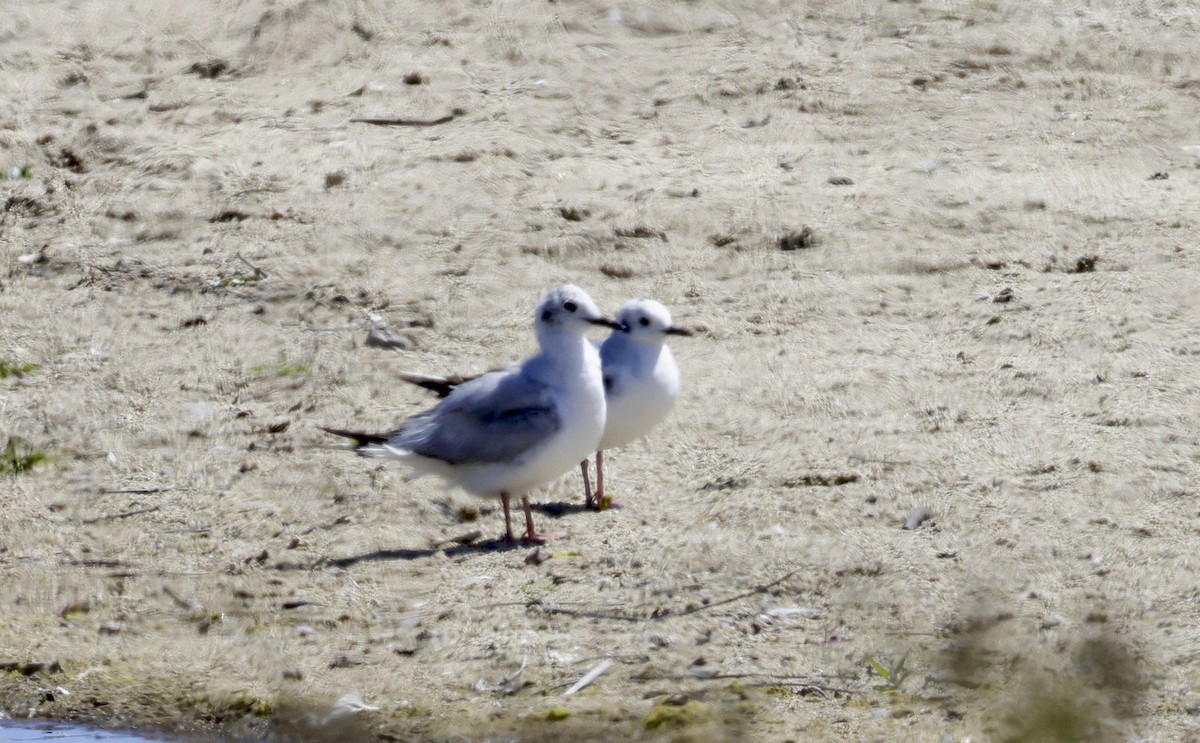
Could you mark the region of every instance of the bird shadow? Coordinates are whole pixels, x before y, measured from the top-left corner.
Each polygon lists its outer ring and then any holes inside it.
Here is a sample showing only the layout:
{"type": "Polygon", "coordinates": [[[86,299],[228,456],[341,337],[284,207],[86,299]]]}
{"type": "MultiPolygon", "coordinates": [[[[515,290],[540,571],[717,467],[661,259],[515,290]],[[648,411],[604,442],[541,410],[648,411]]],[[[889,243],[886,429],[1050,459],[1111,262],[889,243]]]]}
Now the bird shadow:
{"type": "MultiPolygon", "coordinates": [[[[280,561],[271,567],[277,570],[311,570],[332,567],[343,568],[366,562],[385,561],[410,561],[429,558],[441,553],[449,557],[512,551],[538,546],[517,541],[510,541],[503,537],[488,539],[472,539],[449,546],[445,544],[422,548],[381,549],[363,553],[338,557],[323,557],[307,563],[280,561]]],[[[573,514],[592,512],[585,505],[576,503],[556,502],[531,503],[531,510],[552,518],[559,518],[573,514]]]]}
{"type": "Polygon", "coordinates": [[[413,548],[383,549],[349,556],[322,558],[314,567],[334,567],[343,568],[364,562],[392,560],[410,561],[429,558],[441,553],[449,557],[496,552],[505,552],[533,546],[501,538],[474,541],[470,543],[417,549],[413,548]]]}
{"type": "Polygon", "coordinates": [[[536,503],[531,503],[531,510],[544,515],[554,518],[560,518],[569,515],[580,513],[592,513],[591,509],[581,503],[553,502],[540,502],[536,503]]]}

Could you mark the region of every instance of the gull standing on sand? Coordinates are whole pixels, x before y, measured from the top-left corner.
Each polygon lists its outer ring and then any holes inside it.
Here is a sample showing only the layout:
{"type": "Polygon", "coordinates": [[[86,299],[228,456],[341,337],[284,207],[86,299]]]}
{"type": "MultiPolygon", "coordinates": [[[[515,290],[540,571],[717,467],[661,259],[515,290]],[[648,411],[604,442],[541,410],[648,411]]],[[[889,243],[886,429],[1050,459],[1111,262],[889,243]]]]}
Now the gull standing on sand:
{"type": "Polygon", "coordinates": [[[583,336],[592,324],[615,328],[619,325],[603,316],[589,295],[574,285],[562,285],[546,293],[537,306],[534,325],[541,352],[519,364],[484,374],[458,385],[435,407],[410,417],[389,433],[375,434],[323,427],[327,432],[355,440],[358,454],[397,458],[422,473],[433,473],[477,496],[499,496],[504,511],[506,540],[513,541],[509,500],[515,494],[521,498],[526,524],[524,543],[545,541],[535,530],[527,492],[555,480],[598,447],[605,430],[606,410],[603,377],[597,348],[583,336]]]}
{"type": "MultiPolygon", "coordinates": [[[[597,491],[592,493],[586,456],[579,462],[584,482],[586,507],[601,510],[608,505],[603,492],[603,450],[625,446],[642,437],[663,421],[672,409],[680,390],[680,375],[672,353],[665,343],[667,336],[692,336],[692,331],[672,325],[671,315],[664,305],[654,300],[633,299],[621,307],[613,333],[602,343],[597,343],[602,363],[607,409],[604,435],[596,449],[597,491]]],[[[438,376],[403,372],[400,378],[446,397],[474,378],[467,376],[438,376]]]]}
{"type": "Polygon", "coordinates": [[[604,495],[603,450],[622,447],[643,437],[664,420],[673,407],[680,390],[680,374],[672,353],[666,343],[667,335],[692,336],[692,331],[672,325],[671,315],[665,306],[655,300],[633,299],[624,304],[617,315],[618,326],[600,347],[607,406],[607,419],[604,434],[595,451],[596,469],[596,489],[593,496],[589,482],[587,457],[580,462],[585,488],[586,507],[602,510],[612,501],[604,495]]]}

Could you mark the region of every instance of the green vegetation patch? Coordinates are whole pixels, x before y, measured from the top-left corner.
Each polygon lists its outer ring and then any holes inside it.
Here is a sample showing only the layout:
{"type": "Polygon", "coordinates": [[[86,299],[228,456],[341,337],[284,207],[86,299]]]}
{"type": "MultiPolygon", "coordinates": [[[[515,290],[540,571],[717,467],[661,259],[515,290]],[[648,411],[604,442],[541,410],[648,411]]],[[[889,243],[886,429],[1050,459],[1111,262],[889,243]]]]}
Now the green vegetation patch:
{"type": "Polygon", "coordinates": [[[32,179],[32,165],[26,164],[21,166],[0,170],[0,179],[24,180],[28,180],[32,179]]]}
{"type": "Polygon", "coordinates": [[[572,713],[568,708],[561,706],[554,706],[535,714],[535,718],[551,721],[560,721],[568,719],[572,713]]]}
{"type": "Polygon", "coordinates": [[[708,723],[714,721],[717,717],[715,709],[710,705],[694,700],[687,700],[680,704],[667,701],[657,703],[651,710],[644,720],[643,725],[647,730],[654,730],[662,728],[680,728],[708,723]]]}
{"type": "Polygon", "coordinates": [[[18,474],[28,471],[40,463],[47,461],[49,457],[47,453],[33,447],[19,437],[10,436],[0,458],[0,473],[11,474],[18,474]]]}
{"type": "Polygon", "coordinates": [[[40,365],[32,363],[20,363],[6,359],[0,359],[0,379],[4,379],[10,377],[21,377],[38,369],[40,365]]]}

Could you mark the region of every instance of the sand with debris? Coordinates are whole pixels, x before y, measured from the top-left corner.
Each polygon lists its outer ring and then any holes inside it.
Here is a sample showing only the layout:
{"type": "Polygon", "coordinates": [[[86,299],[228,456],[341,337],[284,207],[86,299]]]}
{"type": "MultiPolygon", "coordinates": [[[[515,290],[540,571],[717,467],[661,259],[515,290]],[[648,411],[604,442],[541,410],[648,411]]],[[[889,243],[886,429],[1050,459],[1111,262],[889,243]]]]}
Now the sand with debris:
{"type": "Polygon", "coordinates": [[[1200,525],[1197,390],[1200,12],[1181,2],[564,2],[211,1],[191,10],[155,2],[15,2],[0,20],[0,389],[0,576],[0,707],[8,713],[301,739],[444,740],[668,738],[678,740],[1189,740],[1200,736],[1195,546],[1200,525]],[[530,353],[532,308],[543,289],[567,281],[582,285],[610,312],[632,295],[658,298],[698,337],[673,341],[686,383],[676,411],[651,439],[607,457],[610,492],[625,508],[585,513],[577,472],[537,495],[539,523],[570,535],[540,549],[501,547],[499,507],[336,449],[317,425],[385,427],[431,403],[396,371],[475,372],[530,353]],[[400,349],[366,345],[372,328],[395,333],[400,349]],[[612,664],[577,694],[563,694],[590,670],[612,664]]]}

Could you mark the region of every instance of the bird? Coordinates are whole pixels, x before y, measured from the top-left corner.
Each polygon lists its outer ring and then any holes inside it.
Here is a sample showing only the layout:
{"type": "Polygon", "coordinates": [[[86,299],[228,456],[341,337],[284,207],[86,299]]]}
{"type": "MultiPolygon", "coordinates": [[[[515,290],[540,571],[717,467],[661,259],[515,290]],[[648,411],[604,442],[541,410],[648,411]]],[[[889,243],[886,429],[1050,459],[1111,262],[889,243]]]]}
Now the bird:
{"type": "Polygon", "coordinates": [[[540,544],[546,540],[534,527],[528,493],[566,473],[599,445],[605,430],[606,408],[603,378],[598,348],[583,335],[590,326],[618,328],[618,323],[604,316],[587,293],[575,285],[561,285],[545,293],[537,306],[533,320],[540,353],[516,364],[482,374],[453,386],[438,404],[403,421],[392,431],[378,434],[321,426],[323,431],[353,440],[359,455],[397,458],[420,474],[432,473],[476,496],[500,498],[505,518],[505,540],[514,542],[509,499],[520,497],[525,517],[524,544],[540,544]]]}
{"type": "MultiPolygon", "coordinates": [[[[595,493],[591,489],[588,458],[584,457],[580,463],[584,486],[586,508],[602,511],[613,502],[604,495],[603,451],[624,446],[642,437],[663,421],[672,409],[680,391],[680,377],[678,367],[666,342],[668,336],[692,337],[692,330],[673,325],[670,312],[660,302],[649,299],[631,299],[618,312],[612,334],[601,343],[593,341],[600,353],[607,407],[605,433],[595,450],[597,485],[595,493]]],[[[400,371],[401,379],[431,391],[444,398],[475,377],[463,375],[442,376],[400,371]]]]}
{"type": "Polygon", "coordinates": [[[681,378],[674,356],[666,343],[668,336],[691,337],[692,330],[673,325],[671,314],[663,304],[651,299],[632,299],[622,306],[615,319],[619,325],[600,346],[607,410],[605,432],[595,452],[596,472],[596,490],[592,494],[588,477],[588,462],[586,458],[580,462],[585,488],[585,506],[601,511],[612,503],[604,494],[603,454],[605,450],[623,447],[645,436],[665,419],[674,406],[680,392],[681,378]]]}

